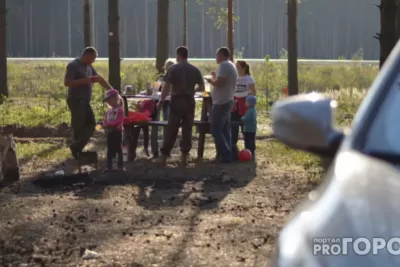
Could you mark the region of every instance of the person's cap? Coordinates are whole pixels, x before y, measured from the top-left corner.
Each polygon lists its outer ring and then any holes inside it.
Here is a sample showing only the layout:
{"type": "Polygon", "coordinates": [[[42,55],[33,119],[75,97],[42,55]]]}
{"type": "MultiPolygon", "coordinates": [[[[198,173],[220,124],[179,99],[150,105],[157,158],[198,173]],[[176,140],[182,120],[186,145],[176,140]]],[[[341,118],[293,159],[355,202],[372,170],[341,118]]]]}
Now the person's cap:
{"type": "Polygon", "coordinates": [[[254,105],[252,106],[256,105],[256,97],[252,95],[250,95],[246,97],[246,102],[247,102],[252,105],[254,105]]]}
{"type": "Polygon", "coordinates": [[[107,101],[110,97],[115,96],[116,96],[120,93],[118,91],[114,89],[111,89],[107,91],[104,98],[104,101],[107,101]]]}

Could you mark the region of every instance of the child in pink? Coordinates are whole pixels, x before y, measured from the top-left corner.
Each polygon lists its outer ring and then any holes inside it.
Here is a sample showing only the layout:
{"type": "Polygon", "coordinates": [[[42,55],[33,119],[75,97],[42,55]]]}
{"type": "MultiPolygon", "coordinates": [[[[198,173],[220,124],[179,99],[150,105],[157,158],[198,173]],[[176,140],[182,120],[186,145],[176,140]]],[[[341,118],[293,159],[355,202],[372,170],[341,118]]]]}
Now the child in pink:
{"type": "MultiPolygon", "coordinates": [[[[137,112],[141,112],[142,113],[147,114],[148,117],[152,117],[151,116],[155,109],[154,101],[150,99],[146,99],[137,103],[136,110],[137,112]]],[[[149,157],[148,144],[149,146],[149,126],[147,125],[143,125],[141,128],[143,132],[143,136],[144,152],[147,157],[149,157]]]]}
{"type": "Polygon", "coordinates": [[[107,171],[112,171],[113,163],[113,158],[118,157],[118,169],[122,171],[123,169],[123,165],[122,140],[123,126],[124,116],[123,103],[118,91],[114,89],[111,89],[107,91],[104,99],[107,103],[110,109],[106,112],[103,124],[103,128],[104,128],[106,132],[107,146],[107,171]]]}

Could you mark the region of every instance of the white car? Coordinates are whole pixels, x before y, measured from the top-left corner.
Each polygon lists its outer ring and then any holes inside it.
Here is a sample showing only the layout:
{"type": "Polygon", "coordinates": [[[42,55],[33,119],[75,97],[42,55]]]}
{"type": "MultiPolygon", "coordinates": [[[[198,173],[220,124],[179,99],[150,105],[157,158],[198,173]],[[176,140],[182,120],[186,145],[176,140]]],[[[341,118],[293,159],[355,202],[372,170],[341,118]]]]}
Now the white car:
{"type": "Polygon", "coordinates": [[[336,105],[334,101],[318,94],[301,95],[288,98],[275,104],[272,111],[273,129],[275,137],[289,146],[323,156],[330,156],[334,159],[319,189],[309,194],[308,199],[297,211],[282,230],[278,239],[274,267],[385,267],[400,266],[400,120],[400,41],[392,52],[370,88],[355,117],[349,134],[334,128],[332,119],[336,105]]]}
{"type": "Polygon", "coordinates": [[[12,134],[0,134],[0,184],[6,184],[17,181],[20,179],[19,166],[17,155],[15,142],[12,134]]]}

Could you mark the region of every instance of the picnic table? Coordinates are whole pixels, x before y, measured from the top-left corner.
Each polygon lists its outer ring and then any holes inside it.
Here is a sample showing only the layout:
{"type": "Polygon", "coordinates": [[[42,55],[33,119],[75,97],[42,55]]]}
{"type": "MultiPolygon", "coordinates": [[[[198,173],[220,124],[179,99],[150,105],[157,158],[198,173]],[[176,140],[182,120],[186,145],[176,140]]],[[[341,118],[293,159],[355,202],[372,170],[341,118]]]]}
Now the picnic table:
{"type": "MultiPolygon", "coordinates": [[[[211,111],[212,105],[212,100],[209,94],[205,95],[203,93],[195,95],[195,101],[202,101],[200,120],[195,120],[194,124],[198,129],[199,136],[197,154],[198,158],[203,158],[204,154],[205,138],[207,133],[210,133],[210,122],[209,115],[211,111]]],[[[140,130],[142,126],[161,127],[167,127],[167,121],[146,121],[144,122],[134,122],[124,125],[125,129],[125,135],[128,149],[128,161],[133,161],[136,156],[135,152],[138,144],[139,134],[140,136],[140,130]]],[[[143,99],[151,99],[157,103],[160,97],[160,94],[154,95],[147,95],[141,94],[131,95],[123,94],[122,97],[124,101],[125,114],[127,115],[129,111],[128,101],[133,101],[143,99]]],[[[158,135],[151,135],[151,144],[158,142],[158,135]]],[[[241,122],[232,122],[233,125],[237,124],[241,124],[241,122]]],[[[156,112],[160,112],[158,109],[156,112]]]]}

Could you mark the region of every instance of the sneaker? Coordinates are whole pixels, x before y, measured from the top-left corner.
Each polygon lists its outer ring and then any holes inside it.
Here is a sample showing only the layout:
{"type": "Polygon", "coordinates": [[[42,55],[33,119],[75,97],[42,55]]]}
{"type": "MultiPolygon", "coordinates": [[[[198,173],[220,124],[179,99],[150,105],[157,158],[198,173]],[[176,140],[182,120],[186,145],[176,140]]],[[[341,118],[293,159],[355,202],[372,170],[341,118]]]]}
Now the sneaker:
{"type": "Polygon", "coordinates": [[[216,155],[215,158],[211,159],[210,162],[211,163],[217,164],[221,163],[221,157],[218,155],[216,155]]]}
{"type": "Polygon", "coordinates": [[[143,150],[144,154],[148,157],[150,157],[150,155],[148,149],[149,148],[144,148],[143,150]]]}
{"type": "Polygon", "coordinates": [[[163,166],[165,166],[167,163],[167,158],[169,158],[165,155],[161,155],[161,157],[157,158],[156,162],[163,166]]]}
{"type": "Polygon", "coordinates": [[[71,146],[69,147],[72,155],[75,160],[78,160],[79,158],[79,152],[71,146]]]}

